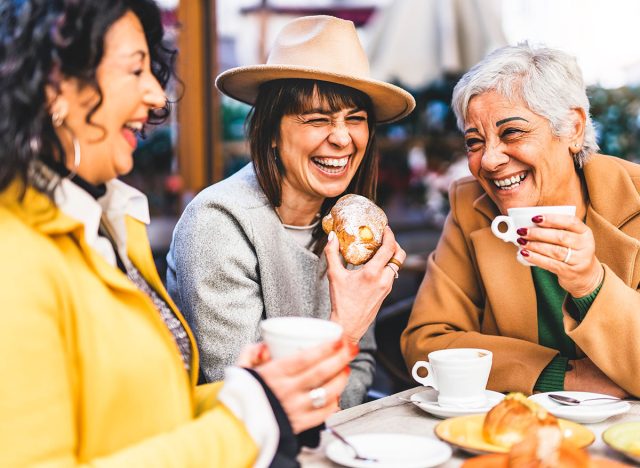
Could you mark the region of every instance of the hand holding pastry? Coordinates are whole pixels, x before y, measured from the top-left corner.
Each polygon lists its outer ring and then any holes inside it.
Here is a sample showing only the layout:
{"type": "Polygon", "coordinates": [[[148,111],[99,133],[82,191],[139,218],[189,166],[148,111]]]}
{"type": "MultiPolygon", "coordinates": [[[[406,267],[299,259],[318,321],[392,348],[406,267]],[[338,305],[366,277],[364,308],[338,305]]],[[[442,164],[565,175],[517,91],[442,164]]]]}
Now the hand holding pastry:
{"type": "Polygon", "coordinates": [[[384,299],[391,290],[393,282],[397,275],[397,268],[404,262],[406,254],[396,241],[390,227],[385,227],[382,244],[374,255],[362,268],[355,270],[347,270],[343,265],[340,257],[338,241],[334,233],[330,234],[325,251],[328,267],[328,276],[332,308],[331,319],[343,326],[345,337],[352,342],[357,343],[375,319],[377,313],[384,299]]]}

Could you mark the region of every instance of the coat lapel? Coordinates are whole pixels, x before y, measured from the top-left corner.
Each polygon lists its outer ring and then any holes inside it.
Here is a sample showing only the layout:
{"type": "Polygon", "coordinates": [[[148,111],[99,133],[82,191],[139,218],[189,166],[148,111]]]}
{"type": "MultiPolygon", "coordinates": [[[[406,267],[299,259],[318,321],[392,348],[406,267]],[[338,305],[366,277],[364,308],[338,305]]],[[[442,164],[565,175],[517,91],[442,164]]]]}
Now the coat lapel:
{"type": "Polygon", "coordinates": [[[608,266],[628,285],[640,285],[640,241],[625,232],[625,224],[635,222],[640,211],[640,196],[639,192],[637,166],[617,158],[599,155],[594,155],[584,167],[584,174],[590,201],[586,222],[593,232],[596,248],[596,255],[600,261],[608,266]]]}
{"type": "Polygon", "coordinates": [[[522,265],[516,259],[517,249],[515,245],[503,241],[494,236],[492,230],[488,227],[472,232],[470,236],[477,256],[477,264],[484,282],[485,291],[487,299],[493,308],[492,312],[500,335],[523,339],[532,342],[538,342],[537,303],[530,268],[522,265]]]}
{"type": "Polygon", "coordinates": [[[199,370],[199,357],[198,350],[195,338],[192,333],[190,328],[166,290],[157,271],[150,246],[145,224],[131,217],[126,216],[127,237],[127,249],[128,257],[152,287],[170,307],[183,326],[190,339],[192,351],[191,368],[190,380],[192,385],[196,386],[199,370]]]}

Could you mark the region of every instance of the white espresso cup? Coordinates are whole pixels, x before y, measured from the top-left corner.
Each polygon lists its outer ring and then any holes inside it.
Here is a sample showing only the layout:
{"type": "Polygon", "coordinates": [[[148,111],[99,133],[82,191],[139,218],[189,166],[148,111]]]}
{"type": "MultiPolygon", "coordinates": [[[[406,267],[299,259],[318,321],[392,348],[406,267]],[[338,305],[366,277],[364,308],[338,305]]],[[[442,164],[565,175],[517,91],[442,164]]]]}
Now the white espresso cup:
{"type": "Polygon", "coordinates": [[[445,349],[432,352],[428,354],[428,361],[417,361],[412,368],[412,375],[415,380],[423,385],[432,387],[438,391],[438,404],[443,407],[478,408],[486,406],[488,402],[486,394],[486,388],[492,364],[492,353],[488,350],[472,348],[461,348],[459,349],[445,349]],[[417,371],[421,368],[426,368],[428,372],[427,377],[420,377],[417,371]]]}
{"type": "Polygon", "coordinates": [[[576,207],[568,205],[566,206],[539,206],[511,208],[507,210],[508,216],[502,215],[498,216],[492,221],[491,228],[494,235],[505,242],[510,242],[518,247],[517,260],[522,264],[526,266],[532,266],[521,254],[521,245],[516,242],[518,237],[517,230],[521,228],[527,228],[535,226],[532,220],[535,215],[554,214],[575,215],[576,207]],[[501,232],[500,228],[501,223],[506,225],[506,230],[501,232]]]}
{"type": "Polygon", "coordinates": [[[260,324],[262,336],[268,347],[272,358],[277,359],[297,353],[301,350],[331,341],[336,341],[342,336],[343,330],[342,326],[332,321],[314,318],[290,316],[265,319],[260,324]]]}

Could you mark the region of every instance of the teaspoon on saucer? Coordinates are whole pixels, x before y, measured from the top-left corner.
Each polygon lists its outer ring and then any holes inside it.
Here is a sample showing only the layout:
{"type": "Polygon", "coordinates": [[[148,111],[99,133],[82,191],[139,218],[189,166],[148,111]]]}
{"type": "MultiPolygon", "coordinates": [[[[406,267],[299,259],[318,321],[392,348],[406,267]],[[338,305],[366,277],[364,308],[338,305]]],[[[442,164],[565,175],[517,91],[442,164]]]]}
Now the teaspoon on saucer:
{"type": "Polygon", "coordinates": [[[354,455],[354,459],[361,461],[372,463],[377,463],[378,459],[370,457],[364,456],[358,452],[358,450],[344,437],[336,431],[333,427],[329,426],[325,426],[325,429],[333,435],[352,451],[354,455]]]}
{"type": "Polygon", "coordinates": [[[604,397],[588,398],[580,400],[578,399],[563,395],[555,394],[547,394],[548,398],[560,404],[570,406],[577,406],[581,404],[586,402],[599,400],[620,401],[625,401],[620,398],[611,396],[609,397],[604,397]]]}

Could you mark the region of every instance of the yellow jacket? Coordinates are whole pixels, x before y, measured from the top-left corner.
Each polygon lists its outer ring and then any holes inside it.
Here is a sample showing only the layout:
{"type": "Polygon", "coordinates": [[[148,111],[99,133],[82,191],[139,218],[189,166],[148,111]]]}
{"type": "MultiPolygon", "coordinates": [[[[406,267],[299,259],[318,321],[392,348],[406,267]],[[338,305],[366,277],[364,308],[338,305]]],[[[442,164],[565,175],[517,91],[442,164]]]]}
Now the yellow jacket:
{"type": "MultiPolygon", "coordinates": [[[[558,352],[538,344],[538,330],[536,296],[530,269],[519,264],[515,259],[516,247],[493,236],[490,227],[492,219],[499,214],[494,204],[474,179],[466,178],[454,183],[450,191],[451,211],[436,250],[429,258],[426,274],[418,293],[407,327],[401,339],[403,353],[409,369],[418,360],[425,359],[428,352],[438,349],[472,347],[488,349],[493,352],[493,363],[488,386],[492,390],[531,392],[541,372],[558,352]]],[[[640,202],[640,166],[614,157],[594,155],[584,168],[584,176],[590,200],[586,220],[595,237],[596,255],[605,268],[603,285],[584,320],[579,324],[565,312],[564,330],[582,352],[616,383],[635,396],[640,396],[640,339],[640,202]]]]}
{"type": "Polygon", "coordinates": [[[17,202],[15,184],[0,195],[0,466],[89,466],[165,467],[250,466],[257,455],[257,448],[240,421],[216,399],[219,384],[195,388],[198,371],[197,347],[184,320],[164,289],[153,262],[144,224],[127,218],[129,257],[147,280],[173,309],[186,328],[192,341],[193,357],[191,375],[187,374],[172,336],[149,299],[134,286],[123,273],[109,264],[85,242],[82,224],[59,211],[46,197],[33,189],[28,190],[22,203],[17,202]]]}

